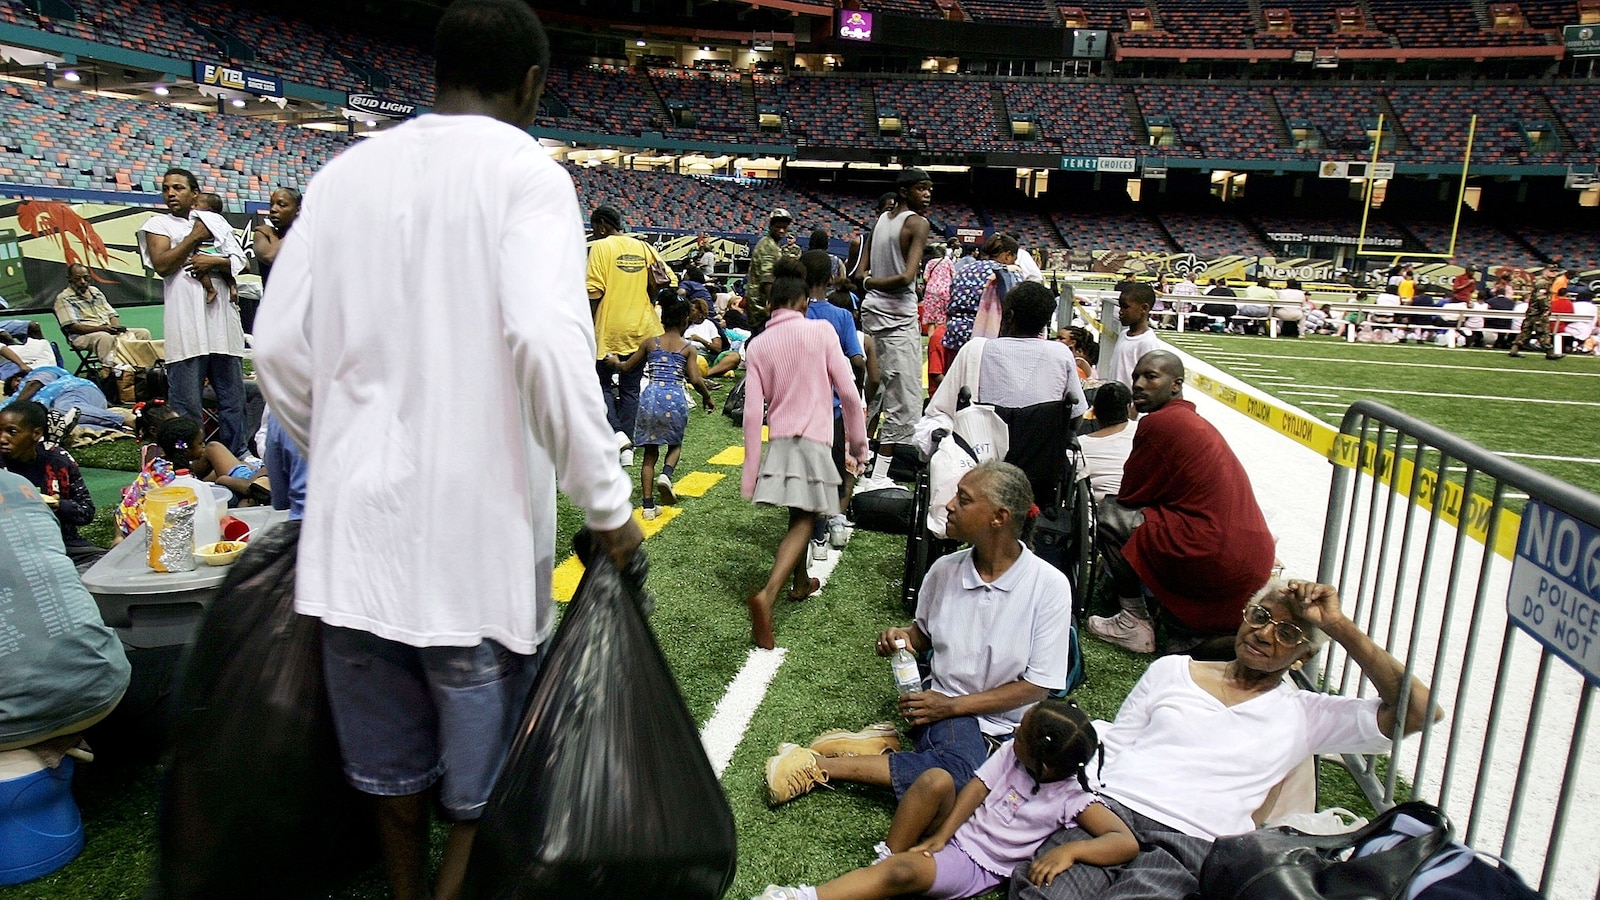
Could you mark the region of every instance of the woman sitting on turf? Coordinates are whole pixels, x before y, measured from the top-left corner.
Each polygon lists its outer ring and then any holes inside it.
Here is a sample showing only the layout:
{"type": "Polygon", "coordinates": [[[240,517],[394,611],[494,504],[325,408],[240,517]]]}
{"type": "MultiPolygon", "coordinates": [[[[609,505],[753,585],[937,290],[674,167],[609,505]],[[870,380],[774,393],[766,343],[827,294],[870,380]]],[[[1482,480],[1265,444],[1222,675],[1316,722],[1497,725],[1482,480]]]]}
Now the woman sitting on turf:
{"type": "Polygon", "coordinates": [[[188,468],[195,478],[226,487],[239,498],[252,501],[258,505],[268,505],[271,501],[270,485],[264,467],[252,467],[243,463],[220,442],[205,442],[200,424],[186,417],[175,417],[162,422],[157,428],[157,440],[164,458],[177,469],[188,468]]]}
{"type": "Polygon", "coordinates": [[[931,687],[899,697],[898,712],[909,724],[914,750],[904,753],[894,724],[880,723],[854,733],[838,730],[822,734],[807,747],[783,743],[765,765],[769,802],[776,806],[833,779],[892,788],[902,798],[924,772],[939,768],[948,773],[957,792],[964,788],[995,746],[1013,733],[1028,706],[1065,687],[1071,617],[1071,589],[1065,575],[1024,547],[1025,528],[1036,513],[1027,476],[1017,466],[988,460],[964,475],[948,508],[947,535],[971,547],[936,560],[923,580],[913,624],[884,630],[876,639],[877,654],[890,657],[898,640],[918,655],[930,653],[931,687]]]}
{"type": "MultiPolygon", "coordinates": [[[[1013,876],[1011,897],[1021,900],[1098,900],[1105,898],[1183,898],[1199,891],[1199,870],[1215,838],[1252,831],[1259,823],[1253,818],[1286,775],[1313,754],[1384,752],[1399,729],[1409,735],[1440,714],[1424,684],[1412,677],[1404,723],[1399,720],[1399,699],[1406,674],[1403,664],[1376,644],[1344,615],[1337,591],[1329,585],[1272,579],[1251,599],[1235,639],[1236,658],[1229,662],[1204,662],[1177,655],[1156,659],[1126,698],[1113,724],[1101,733],[1108,761],[1098,776],[1100,800],[1130,826],[1142,849],[1132,861],[1110,868],[1072,867],[1048,885],[1033,885],[1022,867],[1013,876]],[[1375,686],[1378,697],[1343,696],[1299,689],[1285,676],[1300,667],[1331,637],[1375,686]]],[[[1045,846],[1084,839],[1081,832],[1067,827],[1045,846]]]]}
{"type": "Polygon", "coordinates": [[[1027,865],[1031,881],[1047,885],[1061,872],[1080,864],[1103,866],[1127,862],[1137,854],[1139,846],[1126,825],[1090,792],[1086,769],[1100,747],[1092,722],[1070,701],[1044,700],[1028,711],[1014,737],[984,763],[970,782],[958,794],[948,773],[936,768],[922,774],[897,809],[886,842],[879,847],[880,861],[813,888],[770,886],[754,900],[878,900],[912,893],[940,900],[974,897],[999,887],[1016,867],[1027,865]],[[1072,825],[1080,828],[1090,837],[1061,844],[1028,865],[1029,858],[1052,832],[1072,825]]]}

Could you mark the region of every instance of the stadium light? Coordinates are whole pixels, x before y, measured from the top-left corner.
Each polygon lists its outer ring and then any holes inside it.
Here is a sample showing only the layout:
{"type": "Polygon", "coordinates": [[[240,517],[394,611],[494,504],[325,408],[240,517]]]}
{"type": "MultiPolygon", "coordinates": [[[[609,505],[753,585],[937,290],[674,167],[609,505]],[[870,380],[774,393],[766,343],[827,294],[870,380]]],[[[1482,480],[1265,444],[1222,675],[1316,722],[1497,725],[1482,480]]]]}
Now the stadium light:
{"type": "Polygon", "coordinates": [[[164,85],[158,84],[152,88],[152,91],[155,95],[164,97],[170,95],[170,90],[164,85]]]}
{"type": "Polygon", "coordinates": [[[245,107],[246,103],[242,98],[233,98],[230,102],[233,107],[237,108],[241,108],[245,107]]]}
{"type": "Polygon", "coordinates": [[[74,70],[68,70],[63,73],[64,80],[74,83],[78,83],[81,79],[80,75],[74,70]]]}

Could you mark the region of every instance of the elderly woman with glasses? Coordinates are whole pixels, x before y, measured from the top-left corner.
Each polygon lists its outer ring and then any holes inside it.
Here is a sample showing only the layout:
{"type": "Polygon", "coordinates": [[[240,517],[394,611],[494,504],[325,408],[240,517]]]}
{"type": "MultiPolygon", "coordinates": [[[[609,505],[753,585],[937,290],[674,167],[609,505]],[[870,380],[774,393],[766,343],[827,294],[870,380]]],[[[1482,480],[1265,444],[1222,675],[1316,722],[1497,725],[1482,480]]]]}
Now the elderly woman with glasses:
{"type": "MultiPolygon", "coordinates": [[[[1334,587],[1305,581],[1273,579],[1250,600],[1235,639],[1235,659],[1227,662],[1202,662],[1186,656],[1166,656],[1153,663],[1126,698],[1114,722],[1102,734],[1107,759],[1098,780],[1101,799],[1131,827],[1142,849],[1130,863],[1113,867],[1075,866],[1044,887],[1031,884],[1024,865],[1012,881],[1013,900],[1076,900],[1080,898],[1182,898],[1199,890],[1198,873],[1213,840],[1257,828],[1254,815],[1285,776],[1312,754],[1383,752],[1399,729],[1408,735],[1422,728],[1427,716],[1440,717],[1425,685],[1412,677],[1404,722],[1399,721],[1404,665],[1375,643],[1344,615],[1334,587]],[[1341,696],[1296,688],[1286,674],[1303,666],[1329,639],[1339,644],[1376,688],[1377,697],[1341,696]]],[[[1058,833],[1041,850],[1084,837],[1070,829],[1058,833]]]]}

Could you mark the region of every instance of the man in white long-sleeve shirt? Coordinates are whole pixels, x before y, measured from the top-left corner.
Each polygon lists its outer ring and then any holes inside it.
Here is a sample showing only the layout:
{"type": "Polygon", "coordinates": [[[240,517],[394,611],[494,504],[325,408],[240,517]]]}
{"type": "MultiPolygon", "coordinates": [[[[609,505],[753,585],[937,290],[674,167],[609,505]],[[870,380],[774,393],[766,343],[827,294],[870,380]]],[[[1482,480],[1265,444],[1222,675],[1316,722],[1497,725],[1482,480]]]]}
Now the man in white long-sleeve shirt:
{"type": "Polygon", "coordinates": [[[347,777],[356,788],[379,797],[379,825],[391,887],[399,900],[425,897],[428,791],[432,790],[454,822],[434,897],[457,897],[477,820],[506,753],[554,620],[551,590],[557,480],[620,565],[642,541],[592,365],[595,341],[586,292],[583,222],[570,176],[529,136],[550,55],[538,18],[519,0],[460,0],[448,9],[436,32],[436,111],[345,151],[312,180],[295,227],[283,244],[257,320],[258,366],[269,403],[290,437],[306,451],[310,477],[297,572],[297,610],[322,619],[325,670],[347,777]],[[453,360],[448,366],[416,367],[423,356],[453,360]]]}

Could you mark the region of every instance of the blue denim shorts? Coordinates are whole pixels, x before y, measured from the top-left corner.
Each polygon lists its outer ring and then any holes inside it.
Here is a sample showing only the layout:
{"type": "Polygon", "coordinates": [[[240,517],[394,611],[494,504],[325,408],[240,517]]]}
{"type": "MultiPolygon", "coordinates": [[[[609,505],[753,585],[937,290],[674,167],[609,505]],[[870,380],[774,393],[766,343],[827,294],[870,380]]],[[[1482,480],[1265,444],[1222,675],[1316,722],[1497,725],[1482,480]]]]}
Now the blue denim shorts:
{"type": "Polygon", "coordinates": [[[517,654],[488,639],[473,647],[411,647],[363,631],[322,625],[323,660],[328,692],[347,779],[359,791],[378,796],[402,796],[420,793],[439,783],[439,802],[451,818],[460,821],[476,820],[481,814],[524,714],[540,658],[517,654]]]}
{"type": "Polygon", "coordinates": [[[923,772],[936,768],[945,770],[951,777],[958,793],[970,780],[989,755],[989,747],[975,717],[966,716],[943,720],[913,729],[910,734],[915,750],[892,753],[889,757],[892,787],[897,798],[901,798],[923,772]]]}

